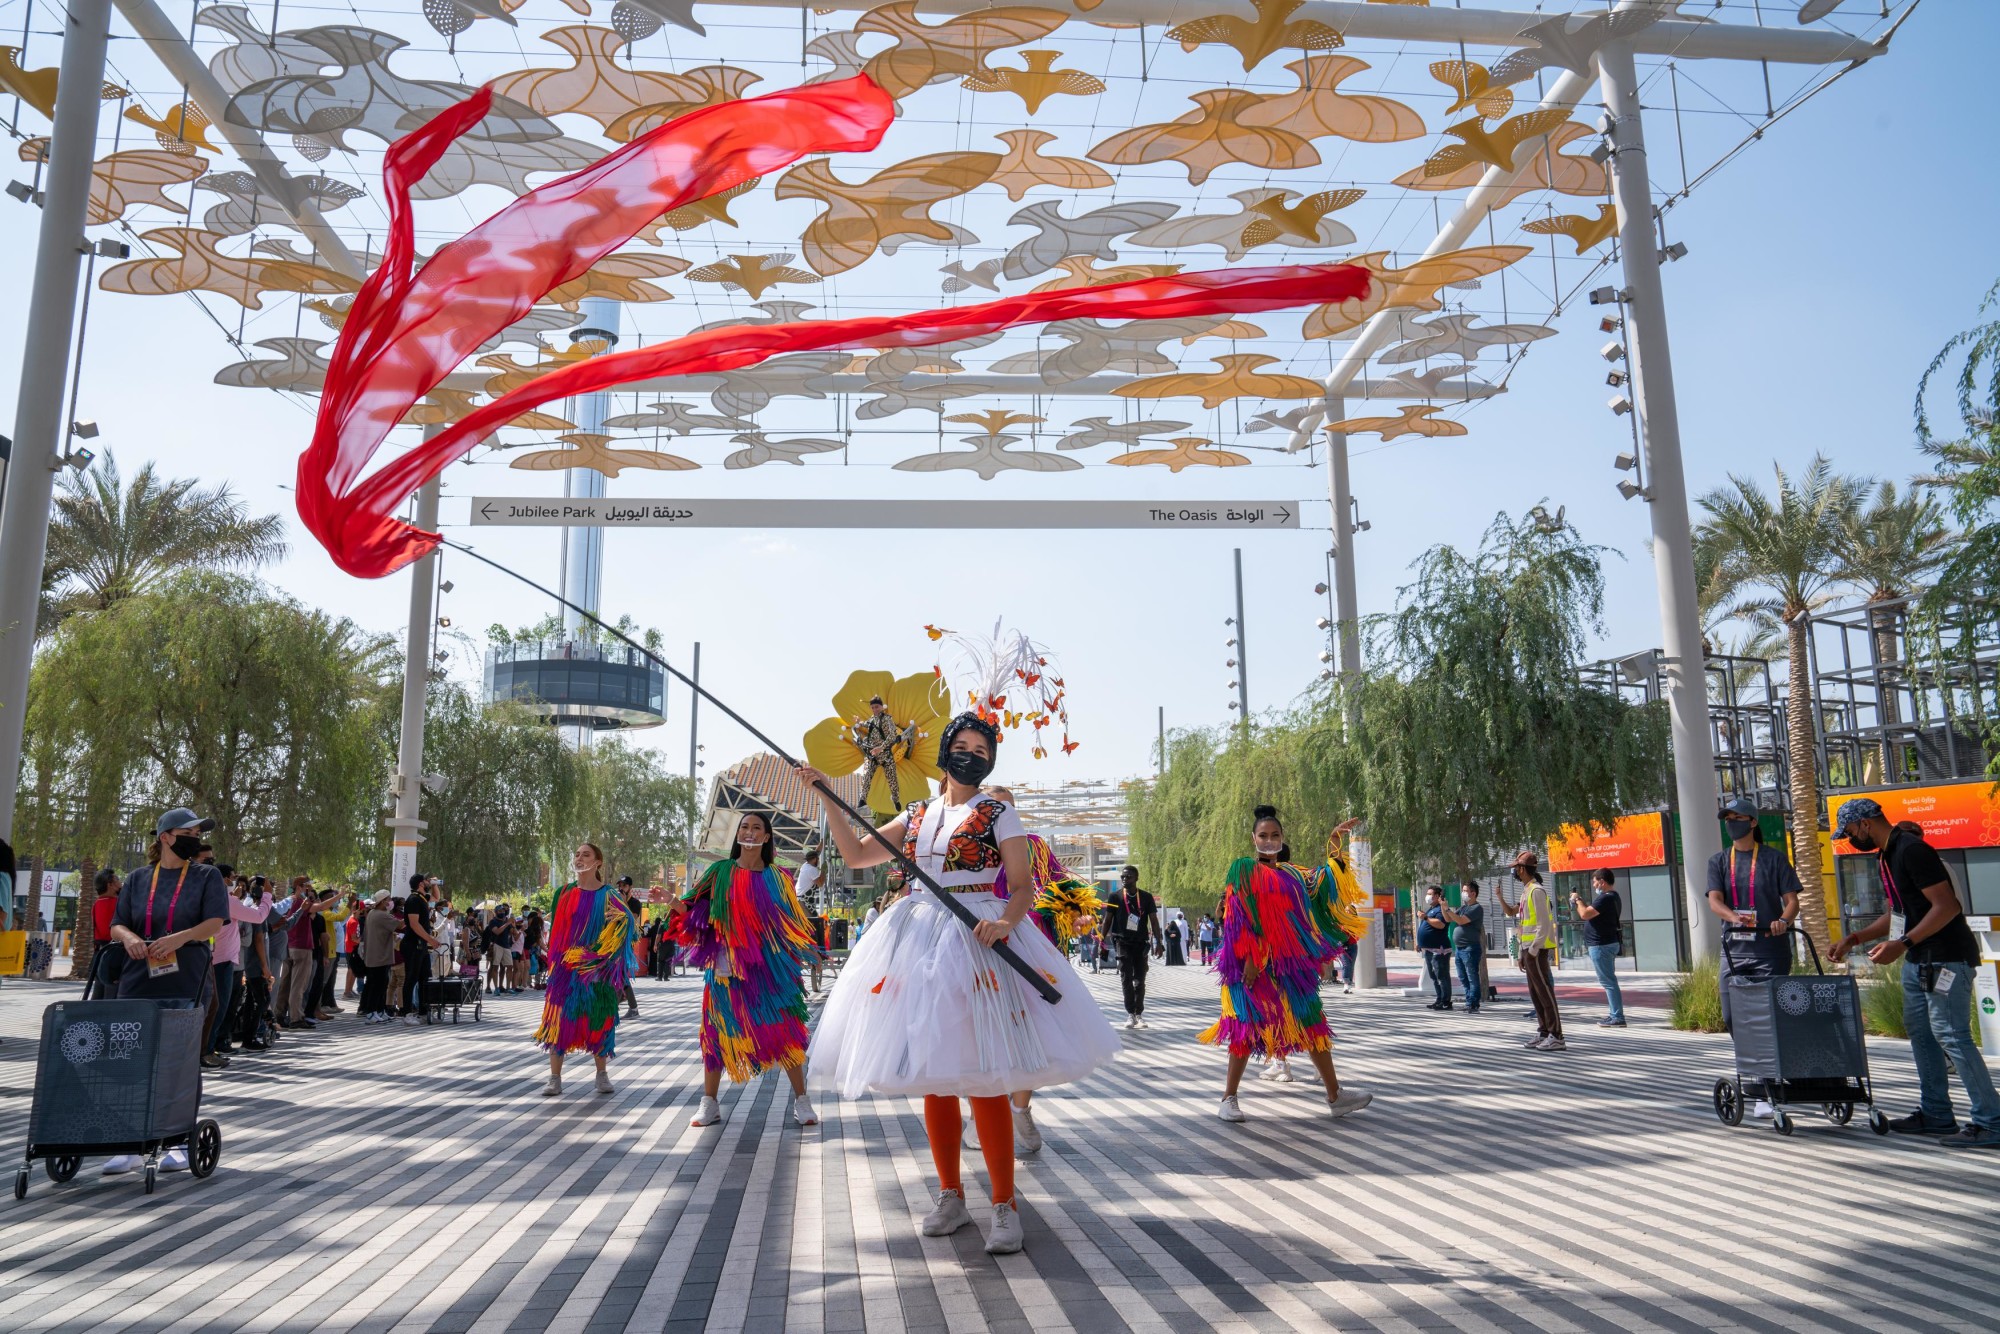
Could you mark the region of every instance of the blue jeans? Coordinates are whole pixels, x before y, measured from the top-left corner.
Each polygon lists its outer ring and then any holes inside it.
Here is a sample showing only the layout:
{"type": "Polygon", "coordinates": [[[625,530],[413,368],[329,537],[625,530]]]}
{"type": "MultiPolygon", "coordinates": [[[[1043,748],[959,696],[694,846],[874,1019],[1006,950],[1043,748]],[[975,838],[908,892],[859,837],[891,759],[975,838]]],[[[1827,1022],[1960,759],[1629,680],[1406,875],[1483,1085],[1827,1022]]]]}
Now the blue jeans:
{"type": "Polygon", "coordinates": [[[204,1052],[221,1052],[227,1044],[226,1037],[232,1015],[232,1007],[239,966],[234,962],[212,964],[216,987],[217,1006],[215,1019],[204,1052]]]}
{"type": "Polygon", "coordinates": [[[1594,945],[1586,948],[1598,980],[1605,992],[1608,1008],[1607,1018],[1612,1022],[1621,1023],[1625,1020],[1621,990],[1615,974],[1615,962],[1621,948],[1617,945],[1594,945]]]}
{"type": "Polygon", "coordinates": [[[1480,971],[1482,946],[1458,947],[1453,952],[1455,956],[1457,975],[1467,1012],[1477,1012],[1482,998],[1480,987],[1480,971]]]}
{"type": "Polygon", "coordinates": [[[1448,950],[1424,950],[1423,957],[1427,976],[1434,994],[1434,1004],[1442,1008],[1452,1005],[1451,982],[1451,955],[1448,950]]]}
{"type": "Polygon", "coordinates": [[[2000,1099],[1980,1051],[1971,1039],[1970,1026],[1974,968],[1964,963],[1937,964],[1940,974],[1954,976],[1949,989],[1923,990],[1919,965],[1906,960],[1903,965],[1904,1016],[1920,1085],[1920,1112],[1927,1122],[1940,1125],[1954,1120],[1946,1058],[1948,1053],[1969,1098],[1971,1122],[1986,1129],[2000,1131],[2000,1099]]]}

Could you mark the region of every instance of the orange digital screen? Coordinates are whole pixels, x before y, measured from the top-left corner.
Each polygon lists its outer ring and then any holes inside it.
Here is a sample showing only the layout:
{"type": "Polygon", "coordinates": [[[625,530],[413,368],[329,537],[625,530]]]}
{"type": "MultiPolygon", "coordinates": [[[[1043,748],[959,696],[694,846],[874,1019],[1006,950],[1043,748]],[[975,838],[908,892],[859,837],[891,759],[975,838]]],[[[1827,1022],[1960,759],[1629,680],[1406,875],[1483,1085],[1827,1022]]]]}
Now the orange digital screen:
{"type": "MultiPolygon", "coordinates": [[[[1829,799],[1829,826],[1841,803],[1859,796],[1877,800],[1890,824],[1913,821],[1922,827],[1926,842],[1938,849],[2000,847],[2000,796],[1992,782],[1983,780],[1967,783],[1846,793],[1829,799]]],[[[1837,855],[1853,855],[1855,851],[1844,839],[1835,839],[1831,845],[1837,855]]]]}
{"type": "Polygon", "coordinates": [[[1590,827],[1568,826],[1546,843],[1549,870],[1557,873],[1605,868],[1645,867],[1666,864],[1664,817],[1658,811],[1618,818],[1608,831],[1599,832],[1590,827]]]}

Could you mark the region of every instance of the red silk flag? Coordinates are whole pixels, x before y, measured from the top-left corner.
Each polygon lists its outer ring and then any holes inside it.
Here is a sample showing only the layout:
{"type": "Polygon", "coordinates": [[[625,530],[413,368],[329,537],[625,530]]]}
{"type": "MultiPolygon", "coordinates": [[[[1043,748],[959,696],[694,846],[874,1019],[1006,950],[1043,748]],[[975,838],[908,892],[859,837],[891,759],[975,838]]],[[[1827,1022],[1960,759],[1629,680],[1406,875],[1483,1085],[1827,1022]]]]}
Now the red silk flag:
{"type": "Polygon", "coordinates": [[[820,152],[865,151],[876,146],[894,117],[893,102],[865,75],[710,107],[666,123],[585,168],[524,195],[437,252],[415,274],[411,190],[454,142],[487,115],[493,94],[485,88],[390,145],[383,169],[389,225],[382,262],[356,295],[330,360],[312,442],[299,461],[297,495],[300,518],[344,570],[365,577],[379,577],[429,549],[435,539],[420,538],[388,515],[402,497],[379,509],[365,508],[350,489],[407,411],[484,342],[520,318],[548,291],[577,278],[659,216],[820,152]]]}
{"type": "Polygon", "coordinates": [[[483,341],[520,317],[545,293],[579,275],[662,212],[722,191],[810,152],[873,147],[891,114],[888,99],[865,75],[710,108],[670,122],[587,169],[530,193],[436,254],[412,280],[409,190],[449,144],[484,115],[484,91],[392,145],[384,171],[392,226],[383,263],[357,296],[332,359],[312,445],[301,459],[298,491],[300,516],[342,569],[361,577],[381,577],[435,548],[438,538],[392,517],[407,496],[508,421],[547,402],[642,379],[735,370],[793,351],[925,346],[1029,324],[1077,318],[1142,319],[1249,313],[1362,298],[1372,277],[1359,265],[1314,265],[1202,272],[1080,289],[1014,296],[976,305],[887,316],[727,327],[567,365],[498,398],[359,481],[360,473],[407,410],[483,341]]]}

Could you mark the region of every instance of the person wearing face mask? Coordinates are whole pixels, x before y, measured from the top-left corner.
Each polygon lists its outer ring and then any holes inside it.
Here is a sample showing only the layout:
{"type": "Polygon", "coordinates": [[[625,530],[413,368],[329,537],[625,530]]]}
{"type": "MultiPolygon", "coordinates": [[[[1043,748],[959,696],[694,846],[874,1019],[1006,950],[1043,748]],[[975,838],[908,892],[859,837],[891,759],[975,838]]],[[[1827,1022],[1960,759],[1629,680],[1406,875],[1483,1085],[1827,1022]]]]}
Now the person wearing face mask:
{"type": "Polygon", "coordinates": [[[618,895],[603,879],[604,856],[595,843],[580,843],[573,854],[574,881],[557,893],[549,947],[551,966],[543,1013],[534,1039],[548,1051],[550,1070],[544,1096],[559,1096],[565,1053],[575,1050],[588,1051],[596,1061],[596,1093],[612,1094],[607,1062],[615,1051],[615,1034],[624,987],[637,964],[631,942],[637,923],[618,895]]]}
{"type": "Polygon", "coordinates": [[[701,1128],[722,1119],[717,1099],[724,1070],[740,1085],[775,1067],[784,1069],[793,1091],[792,1115],[801,1127],[819,1123],[806,1091],[804,1068],[808,1010],[800,973],[814,951],[811,930],[788,873],[772,864],[769,822],[759,813],[741,815],[728,859],[714,863],[673,907],[673,931],[688,949],[689,966],[705,969],[700,1038],[704,1073],[702,1098],[691,1124],[701,1128]]]}
{"type": "Polygon", "coordinates": [[[1152,955],[1164,954],[1164,942],[1160,930],[1157,902],[1152,894],[1140,889],[1138,868],[1128,865],[1121,871],[1119,892],[1103,910],[1101,931],[1105,937],[1115,939],[1118,947],[1117,960],[1124,1006],[1128,1017],[1126,1027],[1133,1030],[1147,1027],[1143,1017],[1150,944],[1152,955]]]}
{"type": "MultiPolygon", "coordinates": [[[[1781,852],[1764,844],[1754,804],[1742,796],[1725,803],[1720,814],[1732,845],[1710,858],[1707,874],[1707,897],[1710,909],[1723,923],[1722,947],[1721,1006],[1725,1031],[1730,1022],[1730,978],[1757,980],[1790,974],[1793,960],[1792,924],[1796,921],[1801,887],[1794,869],[1781,852]]],[[[1774,1111],[1768,1100],[1759,1100],[1752,1109],[1753,1118],[1770,1118],[1774,1111]]]]}
{"type": "Polygon", "coordinates": [[[1553,984],[1553,968],[1558,948],[1557,926],[1553,904],[1539,869],[1539,860],[1532,850],[1518,854],[1511,872],[1522,887],[1519,905],[1509,904],[1502,895],[1502,909],[1518,923],[1518,962],[1526,977],[1537,1026],[1537,1036],[1523,1045],[1528,1049],[1549,1052],[1566,1050],[1559,1007],[1553,984]]]}
{"type": "Polygon", "coordinates": [[[1937,1137],[1944,1147],[1959,1149],[2000,1149],[2000,1095],[1970,1030],[1973,978],[1980,963],[1979,947],[1943,863],[1917,826],[1889,824],[1879,803],[1866,797],[1843,801],[1833,823],[1833,837],[1844,838],[1858,853],[1876,852],[1886,910],[1872,922],[1844,936],[1829,953],[1838,962],[1864,942],[1878,941],[1869,951],[1870,961],[1885,967],[1900,961],[1905,1023],[1918,1076],[1920,1098],[1917,1112],[1889,1121],[1890,1129],[1900,1134],[1937,1137]],[[1969,1123],[1960,1129],[1953,1111],[1948,1078],[1955,1070],[1969,1101],[1969,1123]]]}
{"type": "MultiPolygon", "coordinates": [[[[194,862],[202,846],[201,834],[213,828],[214,821],[200,818],[187,808],[176,808],[161,814],[148,850],[149,865],[127,875],[109,928],[112,945],[123,950],[127,959],[118,981],[118,996],[202,1007],[213,981],[210,943],[230,920],[228,893],[221,874],[214,866],[194,862]]],[[[105,1175],[133,1171],[140,1161],[137,1155],[117,1155],[106,1161],[105,1175]]],[[[169,1149],[160,1165],[168,1172],[187,1169],[186,1148],[169,1149]]]]}
{"type": "Polygon", "coordinates": [[[1197,1040],[1229,1048],[1229,1057],[1218,1117],[1231,1123],[1245,1120],[1237,1098],[1242,1076],[1253,1051],[1279,1062],[1293,1052],[1306,1052],[1321,1077],[1331,1115],[1339,1119],[1370,1104],[1372,1094],[1341,1088],[1330,1052],[1332,1039],[1318,992],[1321,966],[1332,956],[1334,944],[1316,928],[1311,905],[1312,873],[1290,862],[1283,826],[1274,807],[1262,804],[1253,810],[1252,838],[1256,856],[1235,859],[1227,874],[1217,972],[1221,976],[1220,1018],[1197,1040]]]}
{"type": "Polygon", "coordinates": [[[1081,1079],[1116,1056],[1120,1043],[1060,950],[1040,930],[1018,930],[1033,906],[1032,893],[1014,893],[1002,901],[993,891],[1004,869],[1009,885],[1031,886],[1030,843],[1012,804],[979,790],[993,768],[1002,736],[997,721],[968,711],[946,725],[939,746],[945,777],[941,797],[917,801],[865,843],[828,799],[828,779],[806,766],[797,777],[818,796],[846,866],[864,868],[889,861],[893,844],[978,921],[969,928],[939,900],[937,891],[915,879],[860,940],[835,981],[809,1048],[809,1077],[853,1098],[865,1092],[924,1097],[924,1118],[938,1179],[937,1206],[920,1223],[924,1236],[945,1236],[971,1222],[961,1181],[962,1099],[968,1097],[990,1183],[993,1212],[986,1248],[995,1254],[1019,1251],[1023,1231],[1014,1198],[1014,1138],[1009,1094],[1081,1079]],[[1051,1005],[989,952],[1001,940],[1068,998],[1051,1005]]]}

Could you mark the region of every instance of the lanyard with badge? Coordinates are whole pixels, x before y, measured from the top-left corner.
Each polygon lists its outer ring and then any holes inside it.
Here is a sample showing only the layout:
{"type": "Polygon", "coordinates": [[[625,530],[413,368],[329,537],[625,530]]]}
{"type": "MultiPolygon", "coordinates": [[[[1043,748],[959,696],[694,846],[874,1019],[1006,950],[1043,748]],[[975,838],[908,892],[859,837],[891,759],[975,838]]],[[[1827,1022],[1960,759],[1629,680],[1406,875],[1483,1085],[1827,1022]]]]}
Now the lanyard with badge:
{"type": "Polygon", "coordinates": [[[1125,909],[1125,933],[1139,933],[1141,929],[1141,919],[1140,914],[1134,911],[1133,891],[1127,890],[1122,896],[1125,909]]]}
{"type": "MultiPolygon", "coordinates": [[[[146,914],[145,935],[150,944],[153,939],[153,915],[160,870],[157,863],[153,869],[146,914]]],[[[156,978],[177,973],[178,967],[177,956],[164,960],[148,960],[148,976],[156,978]]],[[[179,899],[190,867],[184,863],[169,905],[167,924],[170,933],[179,899]]]]}
{"type": "Polygon", "coordinates": [[[1749,911],[1754,913],[1756,909],[1755,882],[1758,857],[1758,850],[1754,849],[1750,852],[1749,876],[1745,894],[1740,900],[1737,891],[1737,867],[1736,854],[1733,850],[1729,853],[1730,887],[1730,901],[1732,909],[1739,911],[1749,911]]]}
{"type": "Polygon", "coordinates": [[[1887,938],[1893,941],[1903,939],[1907,928],[1907,915],[1901,894],[1887,865],[1887,849],[1885,846],[1878,858],[1878,869],[1890,910],[1890,926],[1887,938]]]}

